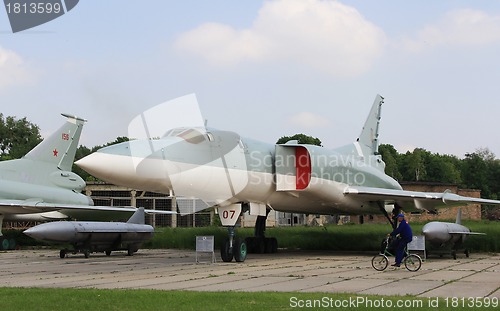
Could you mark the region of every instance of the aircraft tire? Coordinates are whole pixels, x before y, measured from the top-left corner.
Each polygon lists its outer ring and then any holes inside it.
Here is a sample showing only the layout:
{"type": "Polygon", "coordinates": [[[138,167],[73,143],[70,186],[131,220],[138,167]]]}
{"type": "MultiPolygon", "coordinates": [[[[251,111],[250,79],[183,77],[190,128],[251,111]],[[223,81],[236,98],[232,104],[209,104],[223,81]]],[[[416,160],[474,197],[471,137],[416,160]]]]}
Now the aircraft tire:
{"type": "Polygon", "coordinates": [[[89,250],[85,250],[83,251],[84,255],[85,258],[89,258],[90,254],[90,251],[89,250]]]}
{"type": "Polygon", "coordinates": [[[274,238],[270,238],[272,247],[271,248],[271,253],[276,253],[278,249],[278,243],[277,239],[273,237],[274,238]]]}
{"type": "Polygon", "coordinates": [[[247,252],[250,253],[255,253],[255,237],[248,237],[244,239],[247,245],[247,252]]]}
{"type": "Polygon", "coordinates": [[[9,242],[8,239],[4,238],[5,237],[0,237],[0,250],[8,250],[9,246],[9,242]]]}
{"type": "Polygon", "coordinates": [[[106,250],[105,252],[106,256],[110,256],[111,254],[111,250],[106,250]]]}
{"type": "Polygon", "coordinates": [[[236,262],[244,262],[247,256],[247,245],[244,240],[238,239],[237,238],[236,242],[233,247],[234,258],[236,262]]]}
{"type": "Polygon", "coordinates": [[[373,268],[378,271],[382,271],[386,269],[388,265],[389,261],[387,257],[383,254],[377,254],[372,258],[371,263],[373,268]]]}
{"type": "Polygon", "coordinates": [[[277,251],[277,239],[275,238],[265,238],[265,253],[276,253],[277,251]]]}
{"type": "Polygon", "coordinates": [[[16,248],[16,244],[17,246],[16,240],[13,238],[8,240],[9,244],[9,250],[15,250],[16,248]]]}
{"type": "Polygon", "coordinates": [[[231,262],[233,258],[233,251],[230,247],[229,238],[226,238],[223,242],[221,248],[221,258],[223,262],[231,262]]]}
{"type": "Polygon", "coordinates": [[[66,256],[66,250],[63,249],[62,251],[61,249],[59,255],[61,259],[65,258],[66,256]]]}
{"type": "Polygon", "coordinates": [[[270,238],[265,238],[264,242],[264,246],[265,250],[264,253],[272,253],[272,243],[270,238]]]}
{"type": "Polygon", "coordinates": [[[259,238],[256,237],[255,239],[254,246],[254,252],[258,254],[262,254],[265,253],[266,249],[266,239],[261,237],[259,238]]]}

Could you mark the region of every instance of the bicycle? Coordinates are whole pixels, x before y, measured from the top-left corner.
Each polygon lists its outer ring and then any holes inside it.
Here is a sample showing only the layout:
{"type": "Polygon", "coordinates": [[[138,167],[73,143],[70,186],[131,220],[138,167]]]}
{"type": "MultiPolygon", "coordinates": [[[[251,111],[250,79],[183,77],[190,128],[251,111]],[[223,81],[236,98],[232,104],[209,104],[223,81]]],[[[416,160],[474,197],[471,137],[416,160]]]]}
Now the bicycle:
{"type": "MultiPolygon", "coordinates": [[[[387,236],[384,241],[385,247],[383,251],[373,257],[371,262],[374,269],[378,271],[382,271],[386,269],[389,263],[389,259],[388,256],[395,256],[389,251],[390,245],[390,236],[387,236]]],[[[404,257],[402,261],[408,271],[414,272],[418,271],[421,267],[422,263],[421,257],[415,254],[410,254],[407,249],[405,246],[404,253],[404,257]]]]}

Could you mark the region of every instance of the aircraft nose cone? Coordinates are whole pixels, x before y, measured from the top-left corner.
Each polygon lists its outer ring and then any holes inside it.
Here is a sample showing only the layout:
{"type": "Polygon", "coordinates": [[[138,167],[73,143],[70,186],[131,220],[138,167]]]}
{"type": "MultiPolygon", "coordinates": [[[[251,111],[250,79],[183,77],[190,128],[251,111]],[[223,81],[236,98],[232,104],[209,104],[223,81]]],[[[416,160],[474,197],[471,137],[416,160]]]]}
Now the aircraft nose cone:
{"type": "Polygon", "coordinates": [[[95,152],[75,162],[75,164],[90,174],[102,180],[119,185],[123,185],[125,181],[137,180],[136,171],[132,157],[128,156],[112,154],[111,153],[95,152]]]}
{"type": "Polygon", "coordinates": [[[101,178],[107,174],[109,174],[110,167],[109,164],[109,159],[107,159],[100,153],[96,152],[89,155],[75,162],[75,164],[89,173],[99,178],[101,178]]]}
{"type": "MultiPolygon", "coordinates": [[[[93,153],[74,163],[92,175],[100,179],[110,183],[137,189],[166,193],[172,188],[169,175],[174,174],[178,171],[175,166],[170,164],[155,153],[149,153],[147,144],[136,146],[135,141],[130,143],[110,146],[93,153]],[[136,150],[143,152],[142,154],[134,151],[136,150]]],[[[163,152],[160,149],[158,153],[163,152]]]]}

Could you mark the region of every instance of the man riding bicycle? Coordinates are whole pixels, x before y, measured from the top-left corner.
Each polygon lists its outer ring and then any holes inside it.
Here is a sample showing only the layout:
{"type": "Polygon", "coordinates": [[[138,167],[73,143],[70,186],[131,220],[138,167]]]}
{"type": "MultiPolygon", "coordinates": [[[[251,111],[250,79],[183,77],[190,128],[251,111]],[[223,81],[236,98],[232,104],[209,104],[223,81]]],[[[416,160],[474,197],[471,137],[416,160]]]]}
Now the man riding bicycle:
{"type": "Polygon", "coordinates": [[[412,241],[412,231],[410,226],[404,218],[404,214],[397,214],[397,220],[399,223],[398,227],[395,229],[393,231],[390,235],[396,237],[399,233],[399,239],[396,239],[394,246],[396,250],[395,263],[391,266],[399,267],[401,263],[404,256],[404,250],[407,244],[412,241]]]}

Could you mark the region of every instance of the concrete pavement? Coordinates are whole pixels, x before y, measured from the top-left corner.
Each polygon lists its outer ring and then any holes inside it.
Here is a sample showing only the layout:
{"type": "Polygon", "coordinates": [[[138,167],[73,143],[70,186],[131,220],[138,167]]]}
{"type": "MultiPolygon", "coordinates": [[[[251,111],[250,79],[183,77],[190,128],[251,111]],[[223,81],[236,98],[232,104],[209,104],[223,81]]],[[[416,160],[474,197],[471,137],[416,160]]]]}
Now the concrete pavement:
{"type": "Polygon", "coordinates": [[[126,256],[124,252],[114,252],[109,258],[103,254],[92,254],[87,260],[81,255],[71,255],[67,258],[60,259],[58,250],[24,250],[0,252],[0,277],[3,287],[93,288],[109,288],[211,291],[243,291],[247,292],[262,291],[309,292],[346,292],[356,294],[399,295],[413,295],[421,297],[500,297],[500,255],[492,254],[471,254],[471,258],[432,258],[425,261],[418,272],[410,272],[402,268],[397,269],[390,267],[382,272],[375,271],[371,266],[372,254],[320,252],[281,251],[276,254],[250,254],[244,263],[224,263],[219,261],[214,264],[195,264],[195,251],[177,250],[152,250],[142,249],[132,257],[126,256]]]}

